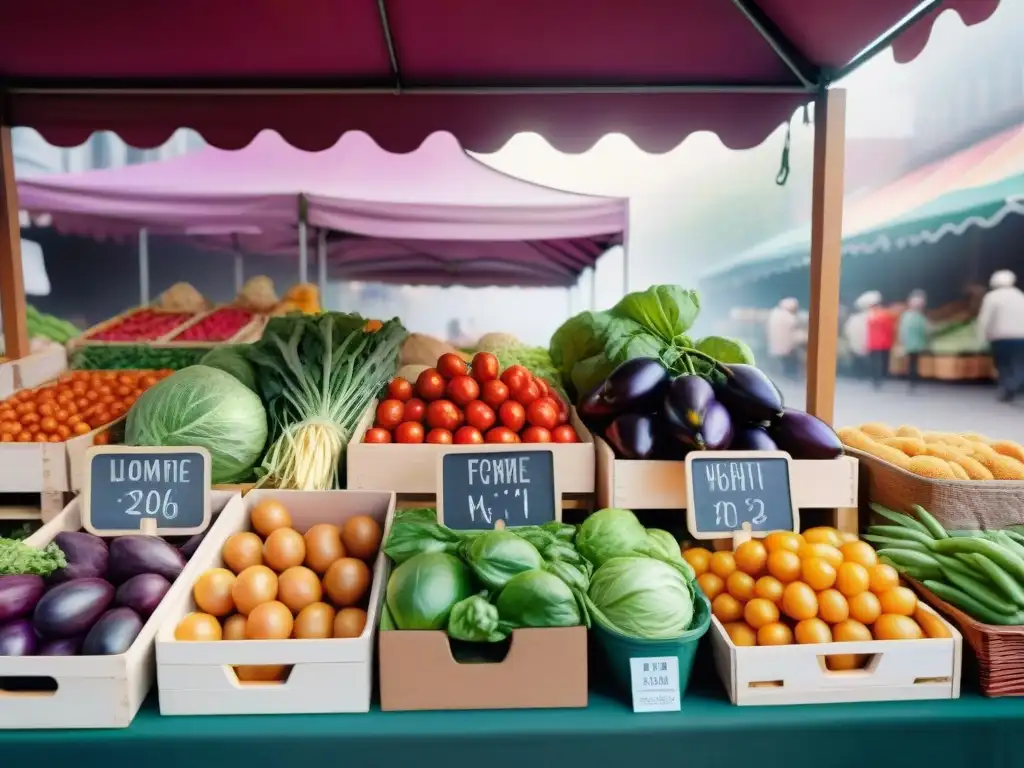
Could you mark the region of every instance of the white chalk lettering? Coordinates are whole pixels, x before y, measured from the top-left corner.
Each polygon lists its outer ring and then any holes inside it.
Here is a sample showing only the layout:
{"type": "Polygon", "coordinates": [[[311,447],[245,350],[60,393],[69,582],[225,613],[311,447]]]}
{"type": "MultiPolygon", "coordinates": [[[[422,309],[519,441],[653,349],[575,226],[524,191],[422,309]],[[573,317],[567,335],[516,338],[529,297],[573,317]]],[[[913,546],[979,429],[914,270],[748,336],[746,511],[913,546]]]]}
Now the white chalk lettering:
{"type": "Polygon", "coordinates": [[[519,459],[519,482],[525,484],[530,483],[527,473],[528,463],[529,457],[524,456],[519,459]]]}
{"type": "Polygon", "coordinates": [[[119,483],[127,481],[136,482],[142,481],[156,483],[188,483],[191,458],[174,459],[133,459],[115,458],[110,461],[110,483],[119,483]]]}
{"type": "Polygon", "coordinates": [[[469,485],[473,485],[474,481],[474,474],[479,475],[479,459],[470,459],[468,462],[468,469],[469,485]]]}
{"type": "Polygon", "coordinates": [[[492,517],[485,505],[483,496],[478,497],[475,501],[471,494],[468,498],[470,518],[471,522],[475,522],[476,518],[475,514],[478,510],[483,521],[489,525],[492,521],[492,517]]]}

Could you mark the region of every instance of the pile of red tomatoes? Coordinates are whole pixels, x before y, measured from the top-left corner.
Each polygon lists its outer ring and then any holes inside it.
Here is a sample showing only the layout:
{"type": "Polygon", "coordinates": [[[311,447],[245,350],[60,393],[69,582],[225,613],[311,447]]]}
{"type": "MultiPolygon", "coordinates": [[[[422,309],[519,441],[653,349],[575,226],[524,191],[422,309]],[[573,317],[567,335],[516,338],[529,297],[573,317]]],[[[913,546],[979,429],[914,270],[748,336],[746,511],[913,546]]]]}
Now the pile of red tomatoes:
{"type": "Polygon", "coordinates": [[[569,421],[569,406],[549,384],[523,366],[513,364],[502,373],[498,360],[493,354],[482,352],[475,355],[471,364],[454,353],[443,354],[435,367],[424,370],[414,383],[400,377],[392,380],[377,407],[375,422],[363,438],[366,443],[405,443],[462,444],[503,443],[579,443],[579,437],[569,421]]]}

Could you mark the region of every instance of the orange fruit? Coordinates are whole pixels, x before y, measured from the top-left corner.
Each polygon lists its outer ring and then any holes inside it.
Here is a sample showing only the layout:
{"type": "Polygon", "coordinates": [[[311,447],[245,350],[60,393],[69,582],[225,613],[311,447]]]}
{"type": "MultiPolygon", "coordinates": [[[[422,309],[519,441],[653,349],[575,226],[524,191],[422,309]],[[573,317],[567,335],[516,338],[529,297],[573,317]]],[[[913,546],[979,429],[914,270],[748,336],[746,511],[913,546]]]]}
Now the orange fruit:
{"type": "Polygon", "coordinates": [[[813,644],[828,643],[832,641],[832,634],[830,628],[825,622],[818,618],[812,618],[804,620],[798,622],[794,629],[794,635],[795,639],[798,644],[813,644]]]}
{"type": "Polygon", "coordinates": [[[801,575],[802,581],[816,591],[821,591],[831,588],[836,581],[837,572],[833,565],[821,558],[814,557],[802,561],[801,575]]]}
{"type": "Polygon", "coordinates": [[[844,562],[854,563],[858,563],[866,568],[870,568],[878,563],[878,558],[876,553],[872,546],[866,542],[858,540],[854,540],[842,544],[840,550],[844,558],[844,562]]]}
{"type": "Polygon", "coordinates": [[[787,625],[780,622],[776,622],[761,627],[757,632],[757,637],[758,645],[763,646],[775,646],[792,644],[793,640],[793,632],[787,625]]]}
{"type": "Polygon", "coordinates": [[[822,543],[830,545],[837,548],[841,545],[841,538],[838,531],[834,528],[830,527],[815,527],[803,531],[802,535],[807,543],[822,543]]]}
{"type": "Polygon", "coordinates": [[[712,554],[709,550],[701,547],[696,547],[685,550],[682,554],[683,559],[691,566],[698,577],[707,572],[709,567],[712,554]]]}
{"type": "Polygon", "coordinates": [[[801,570],[801,562],[799,556],[793,551],[786,549],[772,551],[768,556],[767,567],[768,573],[783,583],[792,582],[799,577],[801,570]]]}
{"type": "Polygon", "coordinates": [[[845,596],[850,597],[868,591],[869,587],[869,574],[868,569],[859,563],[851,562],[844,562],[839,567],[837,573],[836,586],[845,596]]]}
{"type": "Polygon", "coordinates": [[[838,590],[828,589],[818,594],[818,616],[828,624],[836,624],[846,620],[850,615],[850,609],[847,600],[838,590]]]}
{"type": "Polygon", "coordinates": [[[874,638],[878,640],[891,640],[922,639],[924,634],[920,626],[909,616],[885,613],[876,620],[873,629],[874,638]]]}
{"type": "Polygon", "coordinates": [[[731,622],[724,625],[727,634],[734,645],[748,647],[757,645],[757,635],[755,630],[742,621],[737,622],[731,622]]]}
{"type": "Polygon", "coordinates": [[[773,576],[763,576],[756,581],[754,590],[757,597],[768,599],[777,604],[781,602],[784,590],[784,584],[773,576]]]}
{"type": "Polygon", "coordinates": [[[866,591],[853,596],[849,600],[849,612],[850,618],[867,625],[873,624],[876,619],[881,615],[882,611],[881,604],[878,597],[870,591],[866,591]]]}
{"type": "Polygon", "coordinates": [[[826,666],[831,671],[846,671],[860,669],[865,663],[867,656],[862,654],[834,654],[826,657],[826,666]]]}
{"type": "Polygon", "coordinates": [[[749,626],[756,630],[763,626],[779,621],[780,616],[778,607],[771,601],[764,598],[754,598],[747,603],[744,607],[744,619],[749,626]]]}
{"type": "Polygon", "coordinates": [[[717,551],[712,554],[709,561],[709,571],[724,580],[736,570],[736,564],[733,553],[728,551],[717,551]]]}
{"type": "Polygon", "coordinates": [[[725,582],[718,576],[711,572],[707,572],[697,577],[697,582],[703,594],[710,600],[714,600],[725,588],[725,582]]]}
{"type": "Polygon", "coordinates": [[[738,570],[730,574],[726,581],[726,588],[727,592],[741,602],[745,602],[754,597],[755,583],[754,577],[742,571],[738,570]]]}
{"type": "Polygon", "coordinates": [[[752,539],[739,545],[734,552],[736,567],[741,571],[755,577],[762,572],[766,564],[768,553],[764,544],[760,540],[752,539]]]}
{"type": "Polygon", "coordinates": [[[909,587],[896,587],[877,595],[880,603],[882,614],[893,614],[911,617],[917,606],[917,599],[915,594],[909,587]]]}
{"type": "Polygon", "coordinates": [[[813,558],[820,558],[825,560],[831,564],[834,568],[838,568],[843,562],[843,556],[839,549],[829,544],[818,542],[813,543],[807,543],[802,546],[798,554],[802,560],[807,560],[813,558]]]}
{"type": "Polygon", "coordinates": [[[869,587],[872,592],[879,594],[899,586],[899,574],[893,567],[887,564],[879,563],[868,568],[869,574],[869,587]]]}
{"type": "Polygon", "coordinates": [[[818,612],[818,606],[817,597],[813,589],[804,582],[792,582],[786,586],[783,597],[782,609],[785,614],[796,621],[800,621],[816,617],[818,612]]]}
{"type": "Polygon", "coordinates": [[[872,639],[871,631],[862,623],[853,619],[848,619],[832,627],[833,642],[847,642],[868,641],[872,639]]]}
{"type": "Polygon", "coordinates": [[[734,622],[742,618],[743,614],[743,605],[731,595],[726,593],[721,593],[712,602],[712,611],[714,616],[722,623],[734,622]]]}
{"type": "Polygon", "coordinates": [[[799,534],[789,531],[775,531],[770,533],[765,537],[764,542],[767,552],[770,554],[777,551],[786,550],[797,554],[804,541],[803,537],[799,534]]]}

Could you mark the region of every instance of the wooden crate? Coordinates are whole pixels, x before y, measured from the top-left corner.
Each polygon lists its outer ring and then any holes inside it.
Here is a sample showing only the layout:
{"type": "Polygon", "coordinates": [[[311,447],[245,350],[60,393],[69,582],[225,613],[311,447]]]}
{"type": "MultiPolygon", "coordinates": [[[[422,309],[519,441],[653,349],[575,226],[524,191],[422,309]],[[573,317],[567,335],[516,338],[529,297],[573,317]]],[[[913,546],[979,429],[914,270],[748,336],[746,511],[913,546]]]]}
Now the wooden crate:
{"type": "Polygon", "coordinates": [[[198,314],[188,322],[178,328],[170,335],[147,345],[159,348],[186,349],[200,349],[211,348],[226,345],[252,342],[259,339],[269,318],[248,310],[252,315],[251,321],[238,330],[230,339],[217,341],[178,341],[176,337],[193,326],[199,324],[202,320],[220,310],[234,307],[227,305],[217,307],[212,310],[198,314]]]}
{"type": "MultiPolygon", "coordinates": [[[[597,503],[599,508],[614,507],[636,510],[645,509],[687,509],[687,496],[684,461],[642,461],[617,459],[608,443],[600,437],[594,437],[597,462],[597,503]]],[[[791,465],[792,474],[791,485],[795,506],[799,509],[825,509],[832,518],[824,523],[853,534],[858,531],[858,459],[844,455],[837,459],[826,461],[794,460],[791,465]]]]}
{"type": "MultiPolygon", "coordinates": [[[[163,617],[156,644],[160,708],[163,715],[279,714],[367,712],[370,706],[376,630],[389,571],[389,559],[381,552],[375,560],[366,627],[360,638],[313,640],[259,640],[204,642],[181,642],[174,640],[174,629],[183,616],[196,609],[189,587],[178,594],[163,617]],[[235,665],[284,665],[292,667],[286,681],[266,683],[240,682],[232,669],[235,665]]],[[[380,492],[326,491],[315,492],[254,490],[225,512],[189,564],[198,567],[192,573],[192,580],[209,567],[224,567],[220,552],[224,541],[235,532],[250,530],[249,510],[263,498],[281,499],[291,514],[295,528],[302,533],[316,523],[341,523],[356,515],[371,515],[381,524],[386,538],[395,510],[395,494],[380,492]]]]}
{"type": "Polygon", "coordinates": [[[137,306],[129,309],[107,320],[92,326],[66,345],[69,351],[73,351],[83,346],[101,345],[106,346],[136,346],[140,345],[151,346],[171,338],[207,312],[193,313],[162,310],[158,308],[149,306],[137,306]],[[183,322],[164,335],[156,339],[148,340],[110,341],[90,339],[90,337],[116,324],[135,313],[144,310],[149,310],[169,314],[190,315],[189,319],[183,322]]]}
{"type": "Polygon", "coordinates": [[[922,608],[935,614],[949,630],[953,637],[916,640],[878,640],[822,644],[740,647],[733,644],[721,622],[713,617],[710,633],[715,666],[734,705],[786,705],[960,698],[962,637],[958,630],[928,606],[921,604],[922,608]],[[826,657],[840,654],[855,654],[868,656],[864,668],[846,671],[831,671],[826,666],[826,657]]]}
{"type": "MultiPolygon", "coordinates": [[[[154,639],[176,598],[183,593],[187,595],[195,578],[200,571],[204,550],[217,544],[204,541],[160,604],[146,622],[132,645],[125,654],[106,656],[44,657],[0,657],[0,729],[39,729],[124,728],[129,726],[153,683],[155,666],[154,639]]],[[[80,502],[76,498],[60,515],[29,538],[26,543],[38,548],[46,546],[58,532],[81,530],[80,502]]],[[[241,506],[241,498],[233,493],[213,493],[212,504],[216,511],[229,509],[231,505],[241,506]]]]}
{"type": "Polygon", "coordinates": [[[541,444],[487,445],[369,444],[362,442],[367,429],[372,426],[376,407],[374,402],[364,415],[346,451],[347,485],[348,489],[394,491],[400,495],[399,504],[427,505],[436,495],[439,457],[448,452],[469,452],[509,450],[552,450],[559,489],[562,494],[564,509],[591,505],[595,488],[595,469],[594,438],[572,409],[570,420],[581,441],[573,444],[545,443],[541,444]]]}
{"type": "Polygon", "coordinates": [[[66,348],[59,346],[55,346],[42,351],[33,353],[24,358],[14,361],[16,390],[35,387],[55,379],[68,368],[68,360],[66,348]]]}

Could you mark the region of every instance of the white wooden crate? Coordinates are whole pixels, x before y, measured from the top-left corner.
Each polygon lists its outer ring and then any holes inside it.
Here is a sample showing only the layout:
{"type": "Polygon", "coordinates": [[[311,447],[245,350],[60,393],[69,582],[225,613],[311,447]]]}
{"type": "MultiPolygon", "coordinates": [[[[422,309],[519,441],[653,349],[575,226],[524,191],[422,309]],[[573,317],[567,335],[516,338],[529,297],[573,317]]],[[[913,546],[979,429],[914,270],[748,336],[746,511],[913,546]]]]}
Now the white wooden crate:
{"type": "Polygon", "coordinates": [[[713,617],[710,633],[715,665],[734,705],[786,705],[960,698],[962,653],[962,637],[958,630],[926,605],[921,604],[921,608],[935,614],[951,632],[952,637],[915,640],[878,640],[822,644],[740,647],[733,644],[720,621],[713,617]],[[864,668],[845,671],[832,671],[826,667],[826,657],[838,654],[856,654],[869,656],[864,668]]]}
{"type": "MultiPolygon", "coordinates": [[[[160,707],[162,715],[191,715],[341,713],[368,712],[370,705],[376,630],[389,570],[389,560],[381,551],[374,564],[366,627],[360,637],[351,639],[188,642],[174,640],[175,627],[184,616],[196,609],[190,589],[180,593],[165,615],[157,637],[157,668],[160,707]],[[232,668],[237,665],[283,665],[293,667],[285,682],[240,682],[232,668]]],[[[247,493],[241,505],[232,508],[204,543],[211,545],[191,560],[199,567],[192,579],[208,568],[224,567],[220,553],[223,542],[233,533],[250,530],[249,509],[267,497],[281,500],[290,512],[295,528],[303,533],[317,523],[341,524],[355,515],[370,515],[383,526],[385,540],[395,511],[394,493],[357,491],[322,491],[316,492],[260,490],[247,493]]]]}
{"type": "Polygon", "coordinates": [[[67,350],[62,346],[53,346],[42,351],[34,353],[13,362],[15,370],[15,389],[32,388],[56,378],[67,369],[67,350]]]}
{"type": "Polygon", "coordinates": [[[438,463],[440,455],[451,452],[495,452],[505,450],[552,450],[559,491],[563,494],[592,494],[595,489],[595,467],[594,438],[578,418],[574,408],[571,412],[570,422],[579,436],[580,443],[536,443],[455,445],[415,444],[369,444],[363,442],[365,433],[374,423],[376,401],[365,413],[346,450],[347,484],[348,489],[393,491],[400,494],[433,495],[437,493],[438,463]]]}
{"type": "MultiPolygon", "coordinates": [[[[132,721],[153,683],[155,666],[154,639],[176,597],[182,593],[187,595],[201,567],[196,562],[209,544],[204,541],[160,604],[146,622],[137,638],[125,654],[106,656],[44,657],[0,657],[0,729],[36,729],[125,728],[132,721]],[[42,693],[25,691],[27,679],[48,680],[56,684],[56,691],[42,693]]],[[[74,499],[62,513],[26,541],[38,549],[49,543],[58,532],[81,530],[79,499],[74,499]]],[[[224,492],[213,492],[211,501],[215,511],[241,507],[241,495],[224,492]]]]}
{"type": "Polygon", "coordinates": [[[15,361],[4,361],[0,363],[0,400],[5,399],[11,395],[16,391],[15,361]]]}

